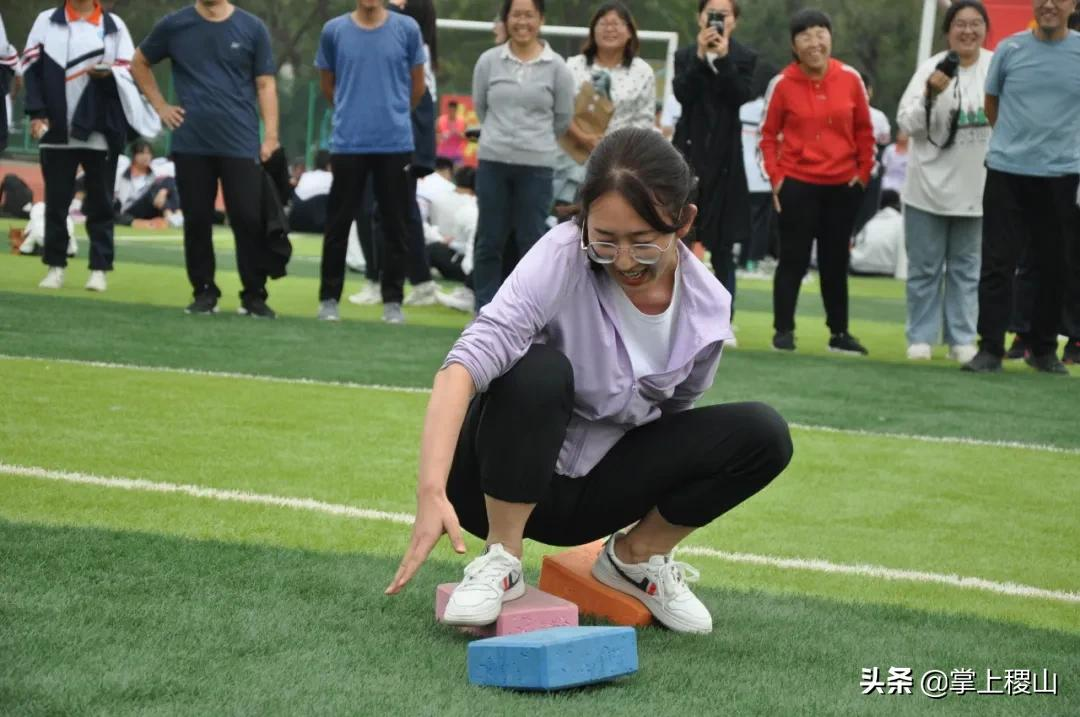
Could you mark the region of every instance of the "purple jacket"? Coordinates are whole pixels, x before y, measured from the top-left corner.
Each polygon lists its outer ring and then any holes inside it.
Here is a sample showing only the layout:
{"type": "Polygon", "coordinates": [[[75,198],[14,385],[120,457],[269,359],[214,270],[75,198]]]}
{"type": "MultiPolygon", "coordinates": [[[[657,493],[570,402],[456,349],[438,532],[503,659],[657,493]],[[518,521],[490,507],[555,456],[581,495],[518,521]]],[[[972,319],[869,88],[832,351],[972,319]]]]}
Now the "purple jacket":
{"type": "Polygon", "coordinates": [[[713,382],[724,341],[733,337],[730,326],[731,295],[682,242],[677,242],[681,265],[679,299],[672,335],[672,352],[665,372],[635,380],[629,355],[622,341],[616,311],[602,284],[611,280],[606,273],[593,271],[581,247],[579,227],[567,222],[550,231],[526,254],[492,301],[462,333],[442,366],[459,363],[469,372],[478,392],[485,392],[491,382],[509,370],[534,343],[547,344],[565,354],[574,369],[574,409],[555,470],[562,475],[576,478],[586,475],[629,429],[651,422],[663,414],[688,410],[713,382]]]}

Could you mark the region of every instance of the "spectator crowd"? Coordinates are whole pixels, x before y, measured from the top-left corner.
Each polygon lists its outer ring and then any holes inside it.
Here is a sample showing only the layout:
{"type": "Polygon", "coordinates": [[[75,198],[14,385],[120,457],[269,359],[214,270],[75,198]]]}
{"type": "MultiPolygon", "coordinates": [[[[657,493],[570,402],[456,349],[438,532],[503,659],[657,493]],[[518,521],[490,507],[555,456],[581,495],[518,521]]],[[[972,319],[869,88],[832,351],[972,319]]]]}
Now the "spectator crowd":
{"type": "MultiPolygon", "coordinates": [[[[740,0],[696,0],[697,37],[677,53],[668,102],[658,102],[656,75],[640,54],[638,28],[628,3],[608,0],[593,12],[580,54],[564,59],[543,38],[545,0],[502,0],[495,21],[495,44],[474,62],[471,103],[479,127],[468,126],[465,107],[455,99],[439,112],[436,12],[433,0],[356,0],[356,9],[326,23],[313,59],[333,115],[330,145],[290,179],[280,141],[276,69],[269,32],[261,19],[225,0],[200,0],[161,19],[137,46],[122,19],[95,0],[69,0],[38,15],[21,50],[10,41],[0,17],[0,95],[22,92],[45,183],[44,205],[15,208],[31,219],[23,253],[40,253],[46,268],[42,289],[62,288],[72,250],[71,221],[84,221],[90,242],[88,290],[105,291],[114,260],[114,225],[180,228],[192,294],[187,313],[212,315],[219,307],[212,225],[227,218],[235,239],[242,314],[272,319],[266,280],[283,276],[290,252],[288,229],[324,235],[316,316],[339,321],[339,303],[382,304],[384,321],[403,324],[408,307],[439,304],[470,313],[482,312],[540,238],[576,213],[590,157],[605,137],[626,128],[654,130],[671,140],[694,172],[695,220],[684,241],[736,300],[739,277],[772,277],[774,350],[797,351],[796,308],[810,268],[816,266],[831,351],[865,356],[870,350],[851,332],[849,275],[890,275],[906,282],[908,359],[930,360],[940,346],[968,372],[997,372],[1006,358],[1022,358],[1040,372],[1060,374],[1080,359],[1080,129],[1070,119],[1080,105],[1080,36],[1076,31],[1076,0],[1032,0],[1033,27],[985,48],[991,17],[979,0],[954,0],[940,26],[946,49],[919,65],[900,101],[895,123],[872,106],[873,80],[832,54],[835,29],[827,13],[803,8],[789,19],[791,63],[776,69],[739,38],[740,0]],[[151,67],[170,60],[176,104],[163,97],[151,67]],[[165,128],[173,132],[169,157],[154,157],[151,141],[165,128]],[[348,269],[364,272],[360,291],[344,293],[348,269]],[[473,142],[477,166],[465,166],[473,142]],[[437,277],[458,287],[446,292],[437,277]]],[[[0,102],[0,150],[7,142],[6,104],[0,102]]],[[[5,178],[2,193],[22,198],[16,179],[5,178]]]]}

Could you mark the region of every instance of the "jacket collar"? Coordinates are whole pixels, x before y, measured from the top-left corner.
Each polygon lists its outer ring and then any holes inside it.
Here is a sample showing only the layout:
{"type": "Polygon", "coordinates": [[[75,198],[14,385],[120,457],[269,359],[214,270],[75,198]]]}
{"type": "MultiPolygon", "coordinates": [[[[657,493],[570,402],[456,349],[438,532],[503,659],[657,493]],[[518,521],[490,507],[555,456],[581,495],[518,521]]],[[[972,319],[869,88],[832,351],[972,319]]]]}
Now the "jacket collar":
{"type": "Polygon", "coordinates": [[[509,40],[502,45],[500,56],[503,59],[509,59],[522,64],[528,64],[536,62],[549,62],[554,59],[555,53],[551,48],[550,44],[543,40],[539,40],[543,45],[543,49],[540,55],[536,58],[528,63],[523,62],[515,56],[510,50],[510,45],[509,40]]]}
{"type": "Polygon", "coordinates": [[[57,8],[50,18],[51,23],[65,26],[80,19],[87,21],[94,25],[103,27],[105,35],[117,33],[118,28],[110,13],[104,11],[99,2],[95,2],[94,9],[89,16],[81,16],[72,8],[70,2],[66,2],[57,8]]]}

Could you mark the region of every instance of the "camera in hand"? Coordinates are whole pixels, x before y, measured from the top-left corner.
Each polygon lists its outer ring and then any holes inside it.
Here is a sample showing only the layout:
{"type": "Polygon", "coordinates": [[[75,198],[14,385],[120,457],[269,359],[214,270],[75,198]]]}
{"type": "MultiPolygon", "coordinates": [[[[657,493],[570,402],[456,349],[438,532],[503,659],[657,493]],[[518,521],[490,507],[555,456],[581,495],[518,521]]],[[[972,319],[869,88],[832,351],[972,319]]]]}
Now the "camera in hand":
{"type": "Polygon", "coordinates": [[[936,70],[941,72],[951,79],[956,77],[959,67],[960,62],[958,54],[954,51],[949,51],[936,67],[936,70]]]}
{"type": "Polygon", "coordinates": [[[707,13],[707,26],[716,30],[720,35],[724,35],[724,21],[725,17],[723,13],[716,10],[709,10],[707,13]]]}

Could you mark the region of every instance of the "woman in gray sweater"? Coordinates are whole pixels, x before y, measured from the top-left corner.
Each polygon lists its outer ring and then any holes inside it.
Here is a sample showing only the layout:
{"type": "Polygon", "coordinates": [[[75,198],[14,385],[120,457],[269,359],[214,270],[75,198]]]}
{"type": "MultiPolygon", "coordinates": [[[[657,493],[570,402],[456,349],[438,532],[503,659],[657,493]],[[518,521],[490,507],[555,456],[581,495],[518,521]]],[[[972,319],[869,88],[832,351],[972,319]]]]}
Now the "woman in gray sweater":
{"type": "Polygon", "coordinates": [[[553,167],[558,138],[567,131],[572,117],[575,90],[573,78],[562,57],[555,53],[538,35],[544,20],[544,0],[505,0],[500,14],[507,28],[508,41],[485,52],[474,67],[473,100],[481,125],[476,184],[479,212],[474,259],[474,277],[477,311],[492,300],[502,281],[502,254],[512,232],[521,256],[547,231],[546,221],[552,201],[553,167]]]}

